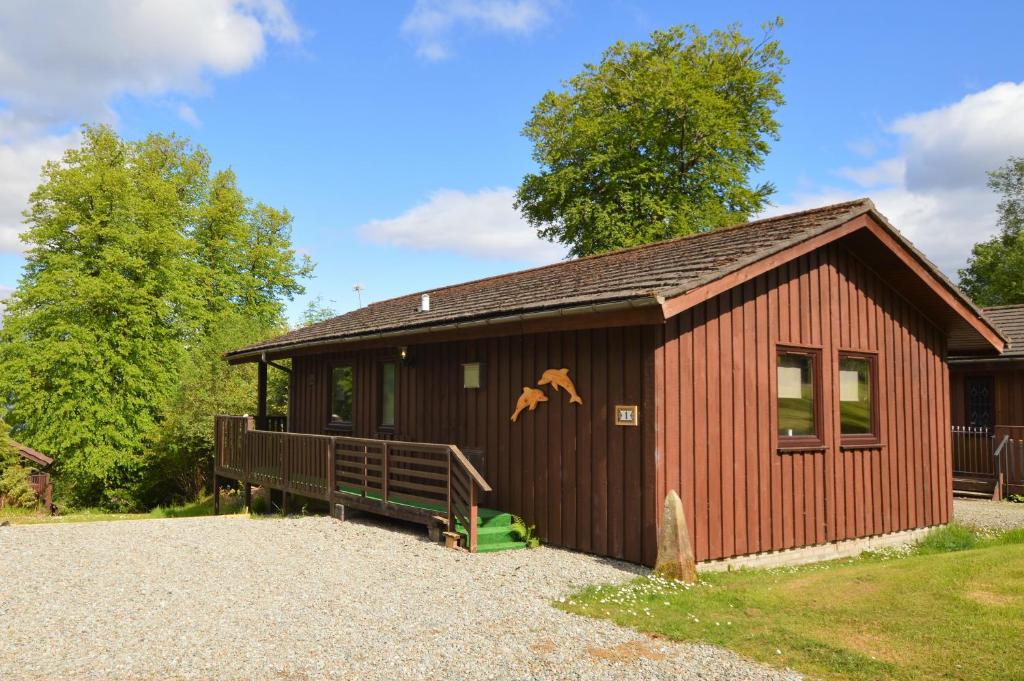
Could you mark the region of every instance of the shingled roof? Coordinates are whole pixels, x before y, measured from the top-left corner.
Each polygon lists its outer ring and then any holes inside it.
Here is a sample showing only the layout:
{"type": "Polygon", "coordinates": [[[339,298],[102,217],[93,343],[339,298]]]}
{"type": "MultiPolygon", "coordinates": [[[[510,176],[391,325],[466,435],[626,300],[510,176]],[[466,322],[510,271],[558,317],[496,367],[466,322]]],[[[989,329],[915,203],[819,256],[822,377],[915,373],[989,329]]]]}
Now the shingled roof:
{"type": "Polygon", "coordinates": [[[48,466],[53,463],[53,459],[38,451],[14,441],[10,441],[14,448],[20,456],[42,467],[48,466]]]}
{"type": "MultiPolygon", "coordinates": [[[[873,203],[866,198],[769,218],[725,228],[426,291],[371,304],[349,313],[226,354],[231,359],[303,345],[350,341],[387,333],[431,331],[440,327],[498,318],[513,320],[517,316],[594,306],[653,304],[683,294],[824,233],[866,213],[876,214],[873,203]],[[430,294],[430,311],[419,310],[422,294],[430,294]]],[[[957,289],[909,243],[900,239],[951,291],[957,289]]]]}
{"type": "Polygon", "coordinates": [[[1002,333],[1009,341],[1001,356],[1016,359],[1024,358],[1024,305],[1019,304],[983,308],[984,314],[1002,333]]]}

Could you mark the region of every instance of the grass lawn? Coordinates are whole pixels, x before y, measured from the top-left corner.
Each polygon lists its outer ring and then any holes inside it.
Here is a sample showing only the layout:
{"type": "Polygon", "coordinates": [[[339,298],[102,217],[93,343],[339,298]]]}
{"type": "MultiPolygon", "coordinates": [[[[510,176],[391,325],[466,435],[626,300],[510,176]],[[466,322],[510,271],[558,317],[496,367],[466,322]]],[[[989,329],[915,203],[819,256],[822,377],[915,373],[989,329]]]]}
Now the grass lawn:
{"type": "MultiPolygon", "coordinates": [[[[127,520],[192,517],[212,515],[212,496],[205,496],[195,502],[178,506],[156,508],[147,513],[117,513],[95,509],[77,509],[55,516],[31,509],[0,508],[0,522],[7,521],[15,524],[64,523],[127,520]]],[[[241,513],[243,509],[241,498],[237,496],[223,496],[221,502],[221,514],[241,513]]]]}
{"type": "Polygon", "coordinates": [[[1024,529],[994,537],[982,537],[970,530],[955,526],[937,531],[911,551],[880,553],[855,559],[777,570],[750,570],[703,575],[700,584],[689,587],[650,576],[618,587],[591,587],[556,605],[571,612],[612,620],[628,627],[674,639],[714,643],[774,666],[791,668],[824,679],[1024,679],[1024,529]]]}

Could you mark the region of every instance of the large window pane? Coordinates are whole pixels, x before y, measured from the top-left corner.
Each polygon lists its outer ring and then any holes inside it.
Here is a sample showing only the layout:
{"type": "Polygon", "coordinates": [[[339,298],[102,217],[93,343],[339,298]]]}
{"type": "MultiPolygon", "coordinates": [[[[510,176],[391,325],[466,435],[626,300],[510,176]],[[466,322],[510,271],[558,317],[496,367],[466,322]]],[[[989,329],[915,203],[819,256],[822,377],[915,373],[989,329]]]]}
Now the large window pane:
{"type": "Polygon", "coordinates": [[[817,432],[815,420],[814,370],[813,359],[811,355],[789,353],[779,353],[778,358],[777,378],[778,404],[778,433],[782,437],[815,436],[817,432]]]}
{"type": "Polygon", "coordinates": [[[380,426],[393,427],[395,422],[395,397],[396,363],[386,363],[382,365],[381,382],[381,415],[380,426]]]}
{"type": "Polygon", "coordinates": [[[869,359],[862,357],[841,357],[839,369],[840,393],[840,409],[841,431],[842,435],[867,434],[873,433],[872,414],[872,389],[871,385],[872,364],[869,359]]]}
{"type": "Polygon", "coordinates": [[[332,378],[332,405],[331,422],[342,423],[352,423],[352,411],[353,377],[352,368],[348,366],[338,366],[333,369],[332,378]]]}

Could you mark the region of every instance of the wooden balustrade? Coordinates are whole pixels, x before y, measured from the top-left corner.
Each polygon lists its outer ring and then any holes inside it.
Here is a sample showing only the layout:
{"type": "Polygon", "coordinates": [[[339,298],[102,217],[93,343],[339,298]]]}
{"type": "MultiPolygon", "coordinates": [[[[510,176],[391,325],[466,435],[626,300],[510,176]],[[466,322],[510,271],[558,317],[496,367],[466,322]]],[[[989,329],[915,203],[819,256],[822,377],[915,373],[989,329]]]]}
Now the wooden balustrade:
{"type": "Polygon", "coordinates": [[[409,519],[430,522],[437,516],[444,516],[449,531],[456,531],[458,524],[466,531],[468,550],[476,551],[478,494],[492,489],[462,452],[454,445],[409,442],[339,436],[315,435],[255,430],[252,417],[217,416],[215,429],[216,439],[215,475],[232,478],[307,497],[409,519]]]}

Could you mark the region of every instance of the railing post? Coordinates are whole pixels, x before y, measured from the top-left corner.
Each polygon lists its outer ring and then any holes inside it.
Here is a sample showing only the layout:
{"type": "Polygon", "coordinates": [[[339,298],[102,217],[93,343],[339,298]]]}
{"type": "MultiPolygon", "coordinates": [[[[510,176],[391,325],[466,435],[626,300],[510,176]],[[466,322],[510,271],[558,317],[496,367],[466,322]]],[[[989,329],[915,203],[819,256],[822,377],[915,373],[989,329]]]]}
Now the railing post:
{"type": "Polygon", "coordinates": [[[246,438],[245,433],[252,430],[253,422],[252,417],[247,417],[243,422],[241,431],[238,435],[237,439],[238,445],[236,452],[237,455],[241,456],[243,463],[243,472],[246,480],[251,480],[252,465],[251,462],[251,452],[246,449],[245,444],[246,438]]]}
{"type": "MultiPolygon", "coordinates": [[[[326,461],[327,465],[326,475],[327,483],[327,500],[330,506],[333,502],[333,497],[336,487],[336,463],[335,459],[336,451],[336,442],[333,436],[327,442],[327,457],[326,461]]],[[[333,508],[330,508],[331,515],[333,516],[333,508]]]]}
{"type": "Polygon", "coordinates": [[[448,532],[455,532],[455,524],[453,512],[452,491],[452,480],[453,454],[450,447],[447,454],[448,465],[447,468],[447,504],[448,532]]]}
{"type": "Polygon", "coordinates": [[[366,499],[368,491],[370,487],[370,445],[365,443],[362,447],[362,487],[358,494],[363,498],[366,499]]]}
{"type": "Polygon", "coordinates": [[[382,501],[387,504],[389,496],[388,490],[389,486],[388,482],[389,478],[389,445],[385,440],[382,445],[382,501]]]}
{"type": "Polygon", "coordinates": [[[469,551],[475,553],[477,549],[477,520],[478,516],[477,497],[477,488],[475,480],[469,480],[470,507],[469,510],[469,529],[470,544],[469,551]]]}
{"type": "MultiPolygon", "coordinates": [[[[277,441],[277,448],[280,453],[282,486],[286,495],[290,485],[290,463],[291,455],[290,448],[286,446],[283,438],[279,437],[274,437],[277,441]]],[[[287,499],[286,496],[282,498],[287,499]]]]}

